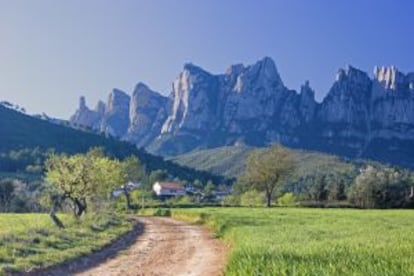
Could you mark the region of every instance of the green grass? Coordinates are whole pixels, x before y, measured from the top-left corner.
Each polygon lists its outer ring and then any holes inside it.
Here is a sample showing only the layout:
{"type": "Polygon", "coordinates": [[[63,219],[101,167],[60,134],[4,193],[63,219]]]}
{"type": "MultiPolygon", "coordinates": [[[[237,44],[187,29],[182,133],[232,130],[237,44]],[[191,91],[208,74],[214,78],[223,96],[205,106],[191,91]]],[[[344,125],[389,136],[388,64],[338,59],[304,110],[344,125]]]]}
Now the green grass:
{"type": "Polygon", "coordinates": [[[214,228],[216,234],[231,244],[231,250],[225,275],[399,275],[414,275],[414,210],[372,210],[279,208],[267,209],[259,208],[255,209],[247,208],[205,208],[207,209],[173,210],[172,215],[177,218],[191,221],[204,223],[214,228]]]}
{"type": "Polygon", "coordinates": [[[78,221],[67,215],[60,215],[61,219],[64,221],[66,228],[62,230],[57,229],[52,223],[48,215],[44,214],[0,214],[0,275],[4,274],[8,271],[25,271],[48,266],[88,254],[99,249],[120,235],[132,229],[133,224],[122,217],[116,219],[107,217],[98,220],[86,219],[82,221],[78,221]]]}

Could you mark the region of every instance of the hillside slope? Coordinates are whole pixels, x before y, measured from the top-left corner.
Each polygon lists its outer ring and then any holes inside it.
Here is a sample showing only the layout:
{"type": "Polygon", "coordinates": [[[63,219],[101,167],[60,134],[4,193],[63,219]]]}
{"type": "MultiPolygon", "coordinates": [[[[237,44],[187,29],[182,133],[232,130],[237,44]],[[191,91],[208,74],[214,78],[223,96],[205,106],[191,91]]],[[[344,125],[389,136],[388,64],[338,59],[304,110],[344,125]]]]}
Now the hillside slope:
{"type": "Polygon", "coordinates": [[[149,154],[143,150],[137,149],[134,145],[111,138],[107,138],[104,136],[78,130],[61,125],[54,124],[37,118],[32,117],[0,105],[0,171],[7,171],[8,160],[3,158],[11,152],[26,149],[33,149],[38,148],[41,152],[52,148],[57,152],[63,152],[71,154],[87,152],[90,147],[103,147],[107,153],[118,158],[123,158],[130,155],[136,155],[145,165],[147,170],[155,170],[157,169],[166,170],[171,174],[180,178],[190,180],[195,178],[207,180],[212,179],[216,182],[222,181],[221,177],[216,176],[211,174],[180,166],[174,163],[167,161],[160,157],[149,154]]]}
{"type": "MultiPolygon", "coordinates": [[[[181,165],[191,167],[200,170],[205,170],[215,174],[219,174],[231,178],[240,176],[243,172],[249,152],[257,148],[249,147],[232,147],[223,147],[214,149],[195,151],[169,159],[181,165]]],[[[339,173],[346,174],[354,172],[360,164],[357,162],[349,162],[337,156],[313,152],[298,150],[293,150],[298,163],[296,173],[296,178],[300,178],[305,176],[330,173],[335,174],[339,173]]]]}

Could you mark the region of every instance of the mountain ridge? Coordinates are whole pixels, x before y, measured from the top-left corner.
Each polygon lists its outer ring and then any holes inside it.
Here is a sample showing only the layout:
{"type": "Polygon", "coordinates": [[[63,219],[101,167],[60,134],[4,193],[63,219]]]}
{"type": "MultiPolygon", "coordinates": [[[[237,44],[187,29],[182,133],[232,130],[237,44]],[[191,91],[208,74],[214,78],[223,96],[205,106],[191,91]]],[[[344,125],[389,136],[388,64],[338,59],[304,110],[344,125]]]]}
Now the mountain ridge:
{"type": "MultiPolygon", "coordinates": [[[[156,153],[171,155],[180,154],[197,149],[234,145],[264,146],[276,142],[295,148],[315,150],[356,158],[368,158],[410,167],[414,167],[414,73],[403,74],[394,67],[375,67],[373,79],[365,72],[351,66],[338,70],[335,81],[325,98],[321,102],[315,101],[315,93],[307,80],[298,92],[285,87],[274,62],[270,57],[265,57],[252,65],[235,64],[231,66],[222,74],[212,74],[193,64],[187,63],[172,85],[170,97],[165,97],[141,84],[147,92],[142,96],[134,92],[135,97],[123,106],[123,110],[129,110],[129,117],[125,116],[121,124],[108,122],[102,115],[98,124],[91,123],[93,115],[81,105],[70,121],[72,125],[84,126],[116,136],[124,140],[131,141],[156,153]],[[120,128],[120,131],[109,131],[102,126],[109,125],[113,129],[120,128]],[[149,110],[144,110],[145,102],[150,106],[149,110]],[[127,123],[128,135],[124,130],[127,123]]],[[[110,112],[107,106],[105,113],[110,112]]]]}

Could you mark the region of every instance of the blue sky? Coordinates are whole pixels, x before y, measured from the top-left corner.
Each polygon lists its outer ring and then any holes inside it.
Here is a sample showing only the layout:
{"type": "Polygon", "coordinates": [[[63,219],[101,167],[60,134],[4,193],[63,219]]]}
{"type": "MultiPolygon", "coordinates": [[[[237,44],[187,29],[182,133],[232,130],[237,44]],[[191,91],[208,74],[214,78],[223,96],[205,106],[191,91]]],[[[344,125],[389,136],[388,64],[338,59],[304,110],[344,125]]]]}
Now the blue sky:
{"type": "Polygon", "coordinates": [[[30,113],[45,112],[50,115],[66,119],[74,112],[80,95],[86,95],[89,106],[94,106],[98,99],[105,99],[114,86],[130,93],[137,82],[142,81],[163,94],[169,94],[171,83],[181,70],[185,62],[192,62],[214,73],[222,73],[232,62],[250,64],[267,55],[274,59],[283,80],[289,88],[297,90],[308,79],[320,99],[326,94],[332,84],[338,68],[351,64],[370,73],[375,65],[395,65],[404,72],[414,71],[414,1],[406,0],[383,1],[367,0],[268,0],[135,0],[131,1],[81,0],[64,1],[48,0],[0,0],[0,100],[8,100],[26,107],[30,113]]]}

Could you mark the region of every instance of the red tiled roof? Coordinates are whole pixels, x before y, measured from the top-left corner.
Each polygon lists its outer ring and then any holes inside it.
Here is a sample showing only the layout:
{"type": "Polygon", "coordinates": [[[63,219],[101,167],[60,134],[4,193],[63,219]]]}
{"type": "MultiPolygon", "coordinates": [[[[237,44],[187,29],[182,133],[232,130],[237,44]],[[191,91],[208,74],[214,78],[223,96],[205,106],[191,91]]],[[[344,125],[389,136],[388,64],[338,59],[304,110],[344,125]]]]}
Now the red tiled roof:
{"type": "Polygon", "coordinates": [[[175,182],[158,182],[161,187],[165,189],[173,189],[177,190],[184,189],[183,185],[179,183],[175,182]]]}

